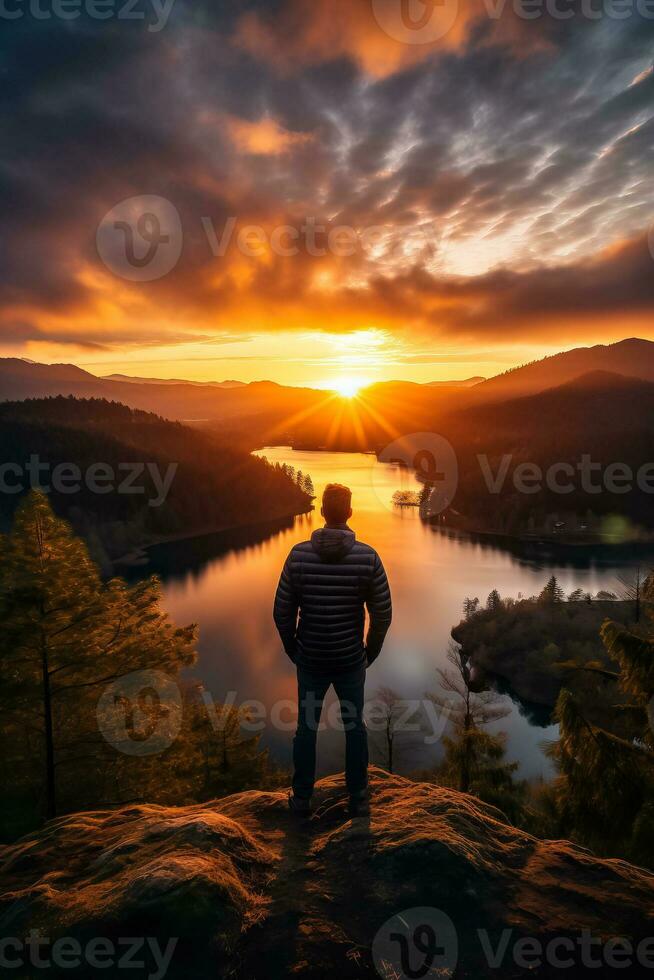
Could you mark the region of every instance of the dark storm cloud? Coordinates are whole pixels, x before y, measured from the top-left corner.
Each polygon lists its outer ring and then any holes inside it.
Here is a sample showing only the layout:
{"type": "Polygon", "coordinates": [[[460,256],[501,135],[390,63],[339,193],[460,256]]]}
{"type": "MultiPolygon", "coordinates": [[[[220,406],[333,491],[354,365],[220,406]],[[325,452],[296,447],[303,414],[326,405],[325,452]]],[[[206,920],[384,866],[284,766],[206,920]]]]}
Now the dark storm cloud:
{"type": "Polygon", "coordinates": [[[69,333],[58,336],[48,335],[33,324],[26,322],[4,322],[2,333],[2,342],[8,348],[14,347],[21,348],[27,341],[43,341],[47,340],[52,343],[75,346],[85,350],[103,351],[107,349],[104,345],[89,341],[84,334],[69,333]]]}
{"type": "Polygon", "coordinates": [[[526,323],[529,327],[530,339],[546,339],[557,328],[570,331],[574,326],[577,336],[592,336],[594,331],[617,320],[625,330],[629,324],[646,323],[654,311],[654,280],[652,258],[647,238],[640,236],[583,261],[518,273],[504,269],[474,278],[439,280],[416,271],[398,279],[376,284],[380,297],[409,311],[422,310],[423,316],[437,323],[443,335],[466,339],[501,338],[514,341],[523,337],[526,323]]]}
{"type": "Polygon", "coordinates": [[[652,262],[642,237],[651,217],[654,73],[649,72],[654,25],[635,16],[625,21],[517,22],[513,14],[495,24],[471,4],[454,36],[421,52],[383,37],[368,5],[308,3],[301,10],[296,1],[182,4],[179,0],[165,29],[153,35],[140,22],[37,21],[28,17],[2,25],[2,69],[3,140],[0,149],[0,338],[13,345],[49,337],[56,343],[131,344],[175,341],[169,318],[176,317],[177,341],[206,339],[212,332],[269,329],[314,323],[327,329],[349,329],[360,315],[404,334],[511,336],[535,323],[540,335],[558,339],[573,317],[602,319],[652,314],[652,262]],[[162,194],[178,207],[186,233],[180,265],[165,279],[148,285],[113,281],[94,250],[97,223],[118,200],[140,194],[162,194]],[[374,225],[384,229],[384,246],[345,259],[311,256],[248,258],[232,251],[220,262],[211,255],[199,219],[209,215],[220,227],[231,214],[243,225],[301,224],[308,216],[364,231],[374,225]],[[632,242],[605,254],[612,242],[632,242]]]}

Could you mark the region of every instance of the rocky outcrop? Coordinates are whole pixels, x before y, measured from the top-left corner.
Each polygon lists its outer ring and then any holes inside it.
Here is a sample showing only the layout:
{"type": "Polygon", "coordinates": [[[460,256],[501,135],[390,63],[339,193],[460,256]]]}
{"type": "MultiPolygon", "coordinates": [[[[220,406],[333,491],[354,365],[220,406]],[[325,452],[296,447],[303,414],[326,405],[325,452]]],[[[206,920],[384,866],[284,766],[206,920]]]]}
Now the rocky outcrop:
{"type": "Polygon", "coordinates": [[[67,816],[15,844],[0,848],[0,872],[4,895],[0,904],[0,936],[16,938],[11,957],[28,956],[18,945],[34,929],[51,943],[68,936],[82,952],[80,969],[52,967],[48,975],[195,978],[368,977],[426,976],[465,977],[561,976],[561,966],[549,961],[574,957],[574,974],[606,975],[584,961],[620,955],[611,937],[630,939],[633,962],[654,963],[654,945],[640,942],[654,935],[654,875],[618,860],[601,860],[566,841],[542,842],[508,825],[500,812],[472,797],[428,784],[413,782],[373,769],[371,819],[348,819],[340,776],[319,782],[314,817],[302,822],[288,813],[285,792],[248,792],[203,805],[174,808],[139,806],[67,816]],[[97,937],[103,937],[106,961],[126,954],[129,940],[148,939],[139,953],[134,946],[130,956],[143,962],[142,972],[108,965],[100,971],[88,968],[89,948],[97,957],[97,937]],[[154,941],[172,956],[159,971],[150,946],[154,941]]]}

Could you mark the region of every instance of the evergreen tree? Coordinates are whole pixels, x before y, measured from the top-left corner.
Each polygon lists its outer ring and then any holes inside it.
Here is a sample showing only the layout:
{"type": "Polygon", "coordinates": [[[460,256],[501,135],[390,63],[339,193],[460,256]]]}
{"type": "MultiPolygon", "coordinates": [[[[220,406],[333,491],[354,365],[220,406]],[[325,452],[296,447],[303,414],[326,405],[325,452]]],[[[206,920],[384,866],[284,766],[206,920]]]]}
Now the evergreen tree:
{"type": "Polygon", "coordinates": [[[479,598],[475,597],[476,598],[468,598],[464,599],[463,607],[464,617],[467,620],[471,619],[477,612],[479,608],[480,602],[479,598]]]}
{"type": "Polygon", "coordinates": [[[565,601],[565,595],[564,591],[560,586],[555,576],[553,574],[539,595],[539,601],[544,604],[557,603],[565,601]]]}
{"type": "Polygon", "coordinates": [[[315,490],[313,482],[311,476],[307,473],[304,478],[303,488],[305,493],[310,497],[315,498],[315,490]]]}
{"type": "MultiPolygon", "coordinates": [[[[54,515],[44,494],[32,491],[19,505],[11,533],[2,540],[0,559],[0,669],[3,678],[2,735],[24,733],[27,740],[7,740],[8,755],[19,769],[24,786],[31,784],[46,819],[55,816],[61,808],[83,804],[85,796],[97,796],[119,770],[128,769],[127,758],[108,743],[98,729],[97,708],[99,697],[109,684],[140,670],[157,671],[174,678],[179,668],[194,661],[195,627],[176,629],[160,608],[160,588],[155,578],[130,587],[117,579],[104,584],[82,541],[74,536],[69,525],[54,515]]],[[[146,760],[131,758],[133,778],[144,786],[146,760]]],[[[150,702],[151,711],[166,713],[168,707],[150,702]]]]}
{"type": "Polygon", "coordinates": [[[286,777],[271,765],[268,752],[260,747],[260,734],[251,734],[245,730],[250,719],[246,711],[232,705],[214,705],[210,696],[200,688],[196,688],[188,700],[185,708],[187,737],[179,742],[176,761],[182,773],[186,774],[190,799],[203,801],[262,786],[273,787],[286,777]]]}
{"type": "Polygon", "coordinates": [[[556,715],[560,729],[560,738],[549,750],[558,765],[557,795],[563,828],[567,833],[601,853],[624,856],[638,863],[653,865],[651,839],[654,832],[654,733],[652,725],[651,708],[654,691],[654,631],[651,621],[647,627],[631,630],[616,622],[606,621],[600,633],[609,656],[619,667],[615,674],[590,664],[584,666],[587,671],[595,671],[617,688],[616,692],[627,696],[627,703],[621,705],[619,735],[589,722],[583,713],[577,700],[569,690],[563,689],[557,702],[556,715]]]}
{"type": "Polygon", "coordinates": [[[502,609],[502,599],[497,589],[493,589],[487,598],[486,609],[493,612],[496,612],[502,609]]]}

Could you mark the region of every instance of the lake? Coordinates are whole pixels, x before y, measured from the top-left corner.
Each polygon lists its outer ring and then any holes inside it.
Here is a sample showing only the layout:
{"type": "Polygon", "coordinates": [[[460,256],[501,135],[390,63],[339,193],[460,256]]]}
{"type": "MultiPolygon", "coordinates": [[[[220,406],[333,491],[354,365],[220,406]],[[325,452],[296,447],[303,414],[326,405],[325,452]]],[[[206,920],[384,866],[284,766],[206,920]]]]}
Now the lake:
{"type": "MultiPolygon", "coordinates": [[[[380,551],[393,592],[394,620],[381,656],[369,671],[367,693],[371,700],[380,686],[389,686],[408,699],[421,700],[424,692],[438,690],[437,668],[444,666],[451,627],[461,619],[463,598],[477,596],[483,602],[494,587],[504,596],[527,596],[539,592],[553,572],[567,593],[578,587],[593,592],[617,587],[617,575],[630,564],[628,555],[619,565],[589,557],[573,561],[517,553],[514,547],[452,535],[421,521],[416,508],[394,508],[390,500],[396,489],[420,489],[414,475],[366,454],[296,451],[281,446],[260,451],[272,462],[288,463],[312,477],[318,497],[327,482],[340,482],[352,487],[354,515],[351,524],[358,537],[380,551]]],[[[262,525],[151,548],[149,571],[158,571],[164,582],[166,608],[179,625],[195,621],[200,627],[198,664],[193,671],[218,703],[228,696],[237,704],[253,700],[263,741],[279,763],[290,764],[295,692],[294,668],[284,654],[271,618],[273,598],[282,565],[293,543],[307,538],[322,522],[317,512],[262,525]]],[[[551,766],[541,750],[543,741],[557,736],[545,710],[522,705],[502,694],[511,714],[491,728],[507,732],[507,760],[518,761],[522,778],[550,777],[551,766]]],[[[434,735],[434,716],[425,716],[420,730],[399,735],[396,745],[396,771],[405,772],[432,764],[440,758],[439,740],[434,735]]],[[[342,769],[342,735],[339,731],[331,696],[326,705],[327,726],[319,741],[319,771],[323,773],[342,769]]],[[[384,761],[382,733],[371,731],[371,760],[384,761]]]]}

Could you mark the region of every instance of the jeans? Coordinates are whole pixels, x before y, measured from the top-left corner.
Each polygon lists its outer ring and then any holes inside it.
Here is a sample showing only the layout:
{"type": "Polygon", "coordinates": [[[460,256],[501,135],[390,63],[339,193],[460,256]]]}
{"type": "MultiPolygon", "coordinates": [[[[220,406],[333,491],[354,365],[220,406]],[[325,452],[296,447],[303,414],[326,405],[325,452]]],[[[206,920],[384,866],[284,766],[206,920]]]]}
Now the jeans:
{"type": "Polygon", "coordinates": [[[317,735],[324,699],[332,683],[340,702],[341,719],[346,736],[346,786],[351,795],[364,794],[368,784],[368,749],[367,732],[363,717],[366,670],[363,666],[345,674],[329,676],[313,674],[298,666],[298,725],[293,745],[294,776],[293,781],[293,793],[299,798],[308,799],[312,796],[315,780],[317,735]]]}

